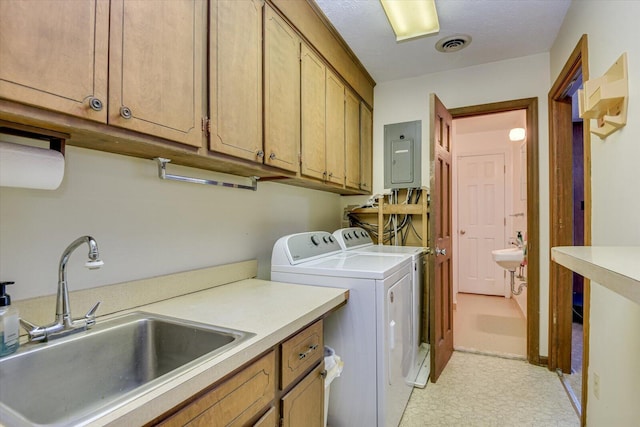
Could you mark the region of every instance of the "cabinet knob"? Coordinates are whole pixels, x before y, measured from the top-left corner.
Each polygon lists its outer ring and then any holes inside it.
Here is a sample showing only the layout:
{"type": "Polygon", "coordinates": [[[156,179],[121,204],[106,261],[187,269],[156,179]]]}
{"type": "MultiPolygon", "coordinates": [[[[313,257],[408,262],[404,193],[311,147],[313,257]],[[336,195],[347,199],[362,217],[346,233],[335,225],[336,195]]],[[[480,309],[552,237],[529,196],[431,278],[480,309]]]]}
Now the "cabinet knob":
{"type": "Polygon", "coordinates": [[[272,152],[269,157],[270,159],[271,160],[275,160],[276,158],[276,154],[272,152]]]}
{"type": "Polygon", "coordinates": [[[103,104],[101,100],[97,98],[93,97],[92,96],[89,100],[89,104],[90,108],[96,111],[101,111],[103,107],[103,104]]]}
{"type": "Polygon", "coordinates": [[[125,119],[129,119],[132,117],[132,113],[130,109],[128,107],[124,106],[123,105],[120,109],[120,115],[125,119]]]}
{"type": "Polygon", "coordinates": [[[322,370],[320,373],[320,375],[322,378],[326,378],[327,376],[327,370],[322,370]]]}
{"type": "Polygon", "coordinates": [[[333,177],[333,173],[331,171],[328,175],[329,178],[333,177]]]}
{"type": "Polygon", "coordinates": [[[262,150],[258,150],[256,154],[257,157],[259,158],[263,158],[264,156],[264,151],[262,150]]]}

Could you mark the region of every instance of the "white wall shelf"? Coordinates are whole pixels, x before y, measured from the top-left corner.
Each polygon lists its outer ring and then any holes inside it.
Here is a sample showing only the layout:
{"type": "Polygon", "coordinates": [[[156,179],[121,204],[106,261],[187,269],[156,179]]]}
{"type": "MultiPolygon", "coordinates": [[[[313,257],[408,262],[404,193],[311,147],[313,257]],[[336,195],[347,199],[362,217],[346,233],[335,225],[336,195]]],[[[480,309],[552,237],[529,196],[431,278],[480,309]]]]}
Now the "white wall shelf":
{"type": "Polygon", "coordinates": [[[551,257],[553,261],[635,302],[640,305],[640,246],[616,247],[565,246],[567,247],[555,247],[551,249],[551,257]]]}

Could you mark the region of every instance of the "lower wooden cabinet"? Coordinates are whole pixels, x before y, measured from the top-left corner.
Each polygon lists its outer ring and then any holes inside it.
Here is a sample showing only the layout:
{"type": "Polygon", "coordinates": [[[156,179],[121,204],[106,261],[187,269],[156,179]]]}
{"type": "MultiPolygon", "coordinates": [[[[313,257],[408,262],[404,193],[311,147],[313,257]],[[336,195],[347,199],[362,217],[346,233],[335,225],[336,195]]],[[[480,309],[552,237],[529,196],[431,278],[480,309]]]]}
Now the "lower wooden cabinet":
{"type": "Polygon", "coordinates": [[[162,426],[208,426],[212,427],[223,426],[244,426],[275,398],[275,352],[272,351],[223,383],[198,398],[192,403],[186,406],[164,421],[158,424],[162,426]]]}
{"type": "Polygon", "coordinates": [[[319,320],[297,332],[277,345],[265,355],[244,366],[239,372],[195,396],[182,405],[169,416],[154,425],[163,426],[200,426],[204,427],[233,426],[247,426],[268,427],[287,426],[324,427],[324,379],[325,375],[323,353],[323,320],[319,320]]]}
{"type": "Polygon", "coordinates": [[[282,406],[282,427],[296,427],[300,426],[311,427],[324,427],[324,378],[327,374],[324,370],[324,362],[322,361],[317,367],[284,396],[281,398],[282,406]]]}

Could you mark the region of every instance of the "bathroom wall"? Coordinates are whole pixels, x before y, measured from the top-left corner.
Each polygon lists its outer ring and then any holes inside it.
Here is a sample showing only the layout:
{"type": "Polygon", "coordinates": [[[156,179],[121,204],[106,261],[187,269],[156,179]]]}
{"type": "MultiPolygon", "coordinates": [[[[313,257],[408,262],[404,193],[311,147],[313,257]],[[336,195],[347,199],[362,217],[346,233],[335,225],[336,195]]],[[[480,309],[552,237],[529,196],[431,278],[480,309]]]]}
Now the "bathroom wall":
{"type": "MultiPolygon", "coordinates": [[[[540,279],[540,354],[544,356],[548,355],[548,296],[549,258],[548,165],[548,154],[547,95],[551,85],[549,74],[549,57],[548,52],[534,55],[449,71],[429,74],[413,78],[377,83],[374,93],[373,162],[374,166],[373,187],[374,194],[384,192],[383,158],[383,128],[385,124],[416,120],[422,120],[422,185],[429,187],[429,118],[431,113],[429,107],[429,93],[436,93],[448,109],[516,99],[538,97],[540,177],[540,260],[541,264],[540,279]]],[[[340,205],[357,204],[366,201],[366,197],[344,197],[340,205]]]]}
{"type": "MultiPolygon", "coordinates": [[[[65,178],[60,188],[54,191],[0,188],[0,279],[16,281],[10,293],[15,300],[56,293],[58,265],[62,250],[77,237],[88,234],[96,238],[105,265],[101,269],[90,271],[83,267],[87,251],[82,246],[70,258],[68,272],[70,290],[77,290],[244,260],[258,258],[258,277],[269,278],[271,250],[277,238],[286,234],[317,229],[332,231],[340,226],[340,195],[268,182],[259,183],[257,192],[244,190],[167,181],[158,179],[156,163],[152,161],[67,146],[65,178]]],[[[245,179],[169,164],[170,173],[237,182],[249,182],[245,179]]]]}
{"type": "MultiPolygon", "coordinates": [[[[592,78],[601,76],[618,58],[624,51],[628,54],[629,93],[628,120],[626,127],[603,140],[596,136],[591,135],[592,215],[592,244],[600,246],[640,246],[640,240],[640,191],[636,185],[640,144],[640,45],[638,41],[638,18],[640,14],[640,1],[573,1],[550,53],[551,77],[555,80],[582,35],[588,34],[589,73],[592,78]]],[[[640,353],[640,306],[592,282],[590,320],[587,416],[589,426],[612,425],[636,425],[640,416],[638,401],[640,394],[640,365],[637,358],[640,353]],[[596,373],[599,377],[599,397],[595,396],[593,382],[596,373]]]]}

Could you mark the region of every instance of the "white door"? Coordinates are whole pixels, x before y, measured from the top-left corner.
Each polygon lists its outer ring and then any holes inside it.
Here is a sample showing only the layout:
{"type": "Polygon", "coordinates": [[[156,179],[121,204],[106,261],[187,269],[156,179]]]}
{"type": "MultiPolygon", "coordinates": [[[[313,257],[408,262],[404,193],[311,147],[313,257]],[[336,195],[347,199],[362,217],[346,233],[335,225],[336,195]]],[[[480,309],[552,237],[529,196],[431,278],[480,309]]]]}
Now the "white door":
{"type": "Polygon", "coordinates": [[[505,285],[503,269],[499,268],[492,258],[491,251],[505,246],[505,163],[504,154],[488,154],[486,155],[458,156],[458,169],[458,232],[459,252],[458,273],[460,292],[490,295],[505,295],[505,285]]]}

